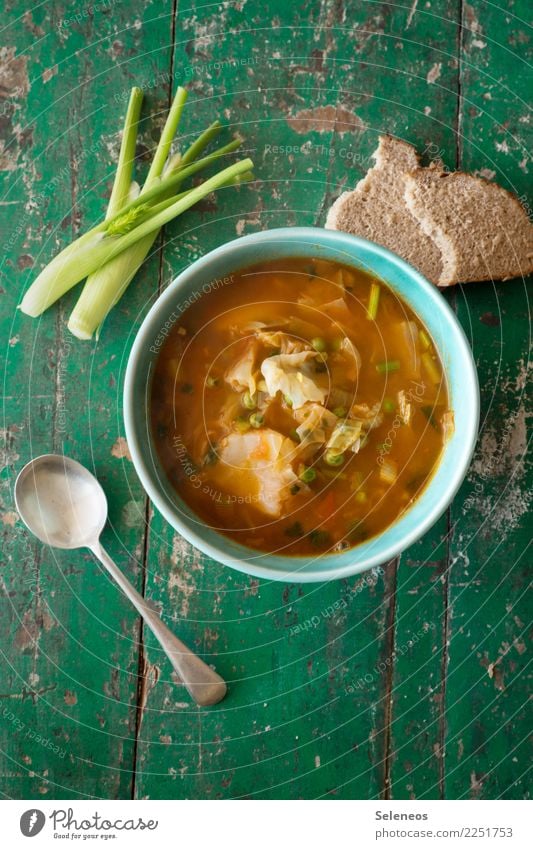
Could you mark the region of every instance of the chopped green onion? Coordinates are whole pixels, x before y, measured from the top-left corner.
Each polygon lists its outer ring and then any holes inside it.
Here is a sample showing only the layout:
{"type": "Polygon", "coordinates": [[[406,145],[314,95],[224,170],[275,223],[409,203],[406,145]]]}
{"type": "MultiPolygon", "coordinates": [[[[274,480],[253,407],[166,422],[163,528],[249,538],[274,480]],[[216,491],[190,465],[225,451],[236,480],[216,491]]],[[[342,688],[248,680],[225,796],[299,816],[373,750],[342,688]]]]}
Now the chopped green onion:
{"type": "Polygon", "coordinates": [[[300,492],[300,488],[298,484],[293,484],[290,489],[290,494],[292,495],[296,495],[300,492]]]}
{"type": "Polygon", "coordinates": [[[375,320],[376,319],[380,295],[380,286],[376,283],[372,283],[370,289],[370,293],[367,312],[367,318],[371,320],[375,320]]]}
{"type": "Polygon", "coordinates": [[[294,407],[293,406],[293,402],[289,395],[285,395],[283,396],[285,404],[290,408],[294,407]]]}
{"type": "Polygon", "coordinates": [[[340,406],[342,407],[337,407],[333,409],[333,414],[339,418],[345,418],[347,414],[347,410],[344,407],[340,406]]]}
{"type": "Polygon", "coordinates": [[[382,408],[385,413],[390,413],[394,412],[396,408],[396,404],[393,400],[389,398],[385,398],[382,405],[382,408]]]}
{"type": "Polygon", "coordinates": [[[386,459],[383,463],[380,468],[380,480],[386,483],[391,484],[395,483],[397,479],[397,467],[396,463],[391,460],[386,459]]]}
{"type": "Polygon", "coordinates": [[[376,371],[383,374],[398,371],[400,368],[400,360],[386,360],[376,364],[376,371]]]}
{"type": "Polygon", "coordinates": [[[354,498],[357,504],[365,504],[367,501],[367,495],[365,491],[364,490],[360,490],[355,493],[355,494],[354,498]]]}
{"type": "Polygon", "coordinates": [[[249,418],[249,422],[252,427],[256,428],[260,428],[264,422],[264,416],[258,413],[252,413],[249,418]]]}
{"type": "Polygon", "coordinates": [[[292,429],[289,433],[290,438],[294,441],[299,444],[301,441],[300,436],[297,431],[296,429],[292,429]]]}
{"type": "Polygon", "coordinates": [[[434,360],[429,352],[425,352],[421,358],[422,363],[431,381],[435,384],[439,384],[441,381],[441,375],[434,360]]]}
{"type": "Polygon", "coordinates": [[[429,337],[423,329],[419,329],[419,339],[422,345],[424,350],[428,350],[431,346],[431,341],[429,337]]]}
{"type": "Polygon", "coordinates": [[[344,460],[344,454],[340,454],[330,450],[325,452],[324,458],[326,463],[331,466],[339,466],[343,464],[344,460]]]}
{"type": "Polygon", "coordinates": [[[253,395],[247,390],[242,396],[242,401],[243,405],[246,409],[253,410],[257,407],[257,397],[255,393],[253,395]]]}
{"type": "Polygon", "coordinates": [[[311,467],[303,466],[301,472],[300,470],[298,476],[300,480],[304,483],[309,483],[313,482],[316,478],[317,474],[315,469],[311,467]]]}
{"type": "Polygon", "coordinates": [[[320,337],[314,337],[311,341],[311,345],[316,351],[321,352],[325,352],[327,348],[327,344],[324,338],[320,337]]]}
{"type": "Polygon", "coordinates": [[[218,379],[211,376],[206,377],[206,386],[209,388],[213,388],[217,387],[219,383],[218,379]]]}

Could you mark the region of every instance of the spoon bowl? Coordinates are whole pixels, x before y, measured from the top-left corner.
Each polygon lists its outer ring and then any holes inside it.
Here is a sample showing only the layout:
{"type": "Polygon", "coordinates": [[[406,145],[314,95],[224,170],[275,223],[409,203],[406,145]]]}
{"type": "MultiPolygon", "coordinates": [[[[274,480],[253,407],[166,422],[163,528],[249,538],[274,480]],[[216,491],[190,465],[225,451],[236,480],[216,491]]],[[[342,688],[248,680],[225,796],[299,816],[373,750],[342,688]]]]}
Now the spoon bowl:
{"type": "Polygon", "coordinates": [[[88,548],[99,560],[135,607],[159,642],[177,674],[197,704],[204,706],[216,704],[224,698],[227,688],[222,678],[168,629],[155,610],[134,587],[106,552],[98,539],[107,520],[107,501],[104,491],[94,476],[78,462],[64,456],[48,454],[35,458],[22,469],[15,482],[15,503],[21,519],[35,536],[45,544],[64,549],[88,548]]]}
{"type": "Polygon", "coordinates": [[[53,454],[39,456],[21,470],[15,484],[15,503],[21,518],[36,537],[46,544],[63,549],[72,549],[89,546],[99,537],[107,519],[107,501],[104,491],[94,476],[81,464],[67,457],[53,454]]]}

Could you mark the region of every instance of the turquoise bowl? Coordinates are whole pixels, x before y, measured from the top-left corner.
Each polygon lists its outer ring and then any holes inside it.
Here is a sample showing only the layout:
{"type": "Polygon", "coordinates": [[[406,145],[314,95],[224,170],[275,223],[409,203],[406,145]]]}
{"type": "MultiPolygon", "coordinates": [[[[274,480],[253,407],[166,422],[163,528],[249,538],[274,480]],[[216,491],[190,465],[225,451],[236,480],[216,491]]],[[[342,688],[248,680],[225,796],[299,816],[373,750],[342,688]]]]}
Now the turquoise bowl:
{"type": "Polygon", "coordinates": [[[466,474],[475,445],[479,416],[479,386],[471,351],[461,326],[440,292],[402,259],[377,244],[333,230],[296,227],[270,230],[246,236],[219,247],[191,265],[174,280],[150,310],[138,332],[127,365],[124,393],[124,413],[127,440],[135,468],[146,491],[156,507],[170,524],[192,544],[212,558],[228,566],[261,578],[297,582],[323,581],[348,577],[384,563],[397,555],[422,536],[436,521],[451,502],[466,474]],[[336,261],[368,271],[379,277],[411,307],[429,331],[437,347],[446,373],[451,404],[455,418],[455,431],[445,446],[439,465],[422,493],[405,513],[382,533],[349,550],[325,555],[285,556],[265,554],[243,546],[207,526],[179,497],[168,482],[152,441],[148,411],[151,379],[159,349],[170,328],[190,303],[216,281],[255,263],[293,256],[317,257],[336,261]]]}

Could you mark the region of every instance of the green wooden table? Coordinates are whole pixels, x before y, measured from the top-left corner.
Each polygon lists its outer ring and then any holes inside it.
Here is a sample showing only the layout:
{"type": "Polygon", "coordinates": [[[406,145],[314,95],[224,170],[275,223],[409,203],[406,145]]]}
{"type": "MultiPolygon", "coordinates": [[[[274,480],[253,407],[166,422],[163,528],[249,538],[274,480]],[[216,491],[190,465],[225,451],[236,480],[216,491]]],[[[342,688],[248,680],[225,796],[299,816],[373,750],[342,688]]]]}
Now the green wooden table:
{"type": "Polygon", "coordinates": [[[160,290],[192,260],[237,235],[275,226],[323,224],[330,202],[365,173],[379,133],[394,132],[447,163],[493,178],[524,198],[531,169],[527,148],[531,126],[526,97],[531,90],[528,0],[443,0],[388,3],[365,0],[283,0],[177,4],[175,0],[99,0],[87,5],[46,0],[31,11],[19,0],[6,0],[0,57],[2,304],[3,405],[0,737],[2,794],[16,798],[289,798],[496,799],[528,796],[526,733],[528,484],[526,383],[529,346],[528,298],[525,281],[467,286],[446,293],[472,343],[482,390],[481,435],[469,476],[449,511],[416,546],[372,576],[319,585],[273,584],[230,571],[204,557],[179,538],[148,503],[128,456],[120,407],[125,365],[136,330],[160,290]],[[15,311],[23,290],[60,245],[102,215],[111,183],[128,92],[133,83],[146,89],[141,156],[147,160],[174,88],[181,82],[191,89],[182,127],[189,138],[217,116],[243,133],[256,164],[257,183],[218,196],[171,226],[105,327],[99,343],[78,343],[64,328],[75,294],[34,322],[15,311]],[[215,709],[196,709],[137,615],[88,554],[53,551],[37,543],[18,521],[12,498],[14,475],[31,456],[51,451],[68,453],[95,470],[110,499],[110,522],[103,538],[113,557],[149,599],[161,606],[165,620],[224,675],[231,685],[227,699],[215,709]]]}

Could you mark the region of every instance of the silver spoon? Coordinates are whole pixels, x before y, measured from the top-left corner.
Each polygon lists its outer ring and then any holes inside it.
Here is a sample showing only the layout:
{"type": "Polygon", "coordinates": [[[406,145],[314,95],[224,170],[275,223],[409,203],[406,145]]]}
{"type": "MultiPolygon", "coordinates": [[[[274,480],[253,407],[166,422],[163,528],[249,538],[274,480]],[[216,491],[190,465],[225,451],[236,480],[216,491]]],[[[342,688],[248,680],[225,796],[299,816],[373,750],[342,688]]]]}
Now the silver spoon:
{"type": "Polygon", "coordinates": [[[176,672],[194,700],[201,706],[216,704],[224,698],[227,688],[223,679],[188,648],[165,626],[157,614],[131,584],[101,546],[99,538],[107,519],[107,501],[104,491],[94,476],[78,462],[60,455],[50,454],[39,456],[23,467],[15,482],[15,503],[21,519],[35,536],[46,544],[64,549],[88,548],[97,557],[138,611],[161,645],[176,672]]]}

